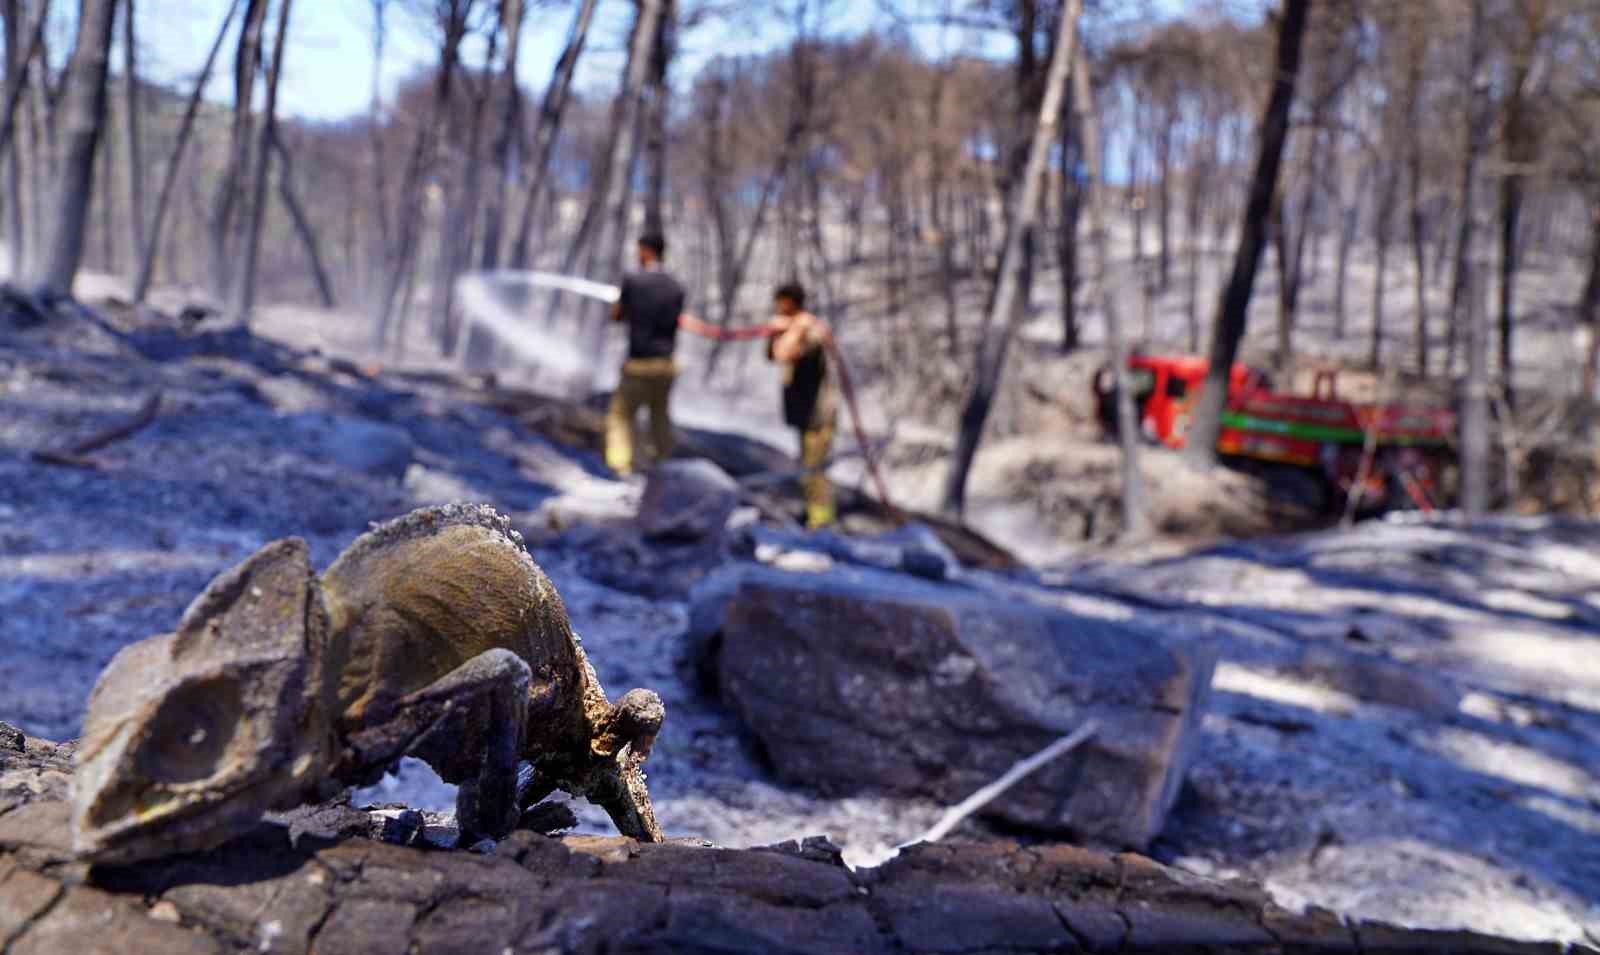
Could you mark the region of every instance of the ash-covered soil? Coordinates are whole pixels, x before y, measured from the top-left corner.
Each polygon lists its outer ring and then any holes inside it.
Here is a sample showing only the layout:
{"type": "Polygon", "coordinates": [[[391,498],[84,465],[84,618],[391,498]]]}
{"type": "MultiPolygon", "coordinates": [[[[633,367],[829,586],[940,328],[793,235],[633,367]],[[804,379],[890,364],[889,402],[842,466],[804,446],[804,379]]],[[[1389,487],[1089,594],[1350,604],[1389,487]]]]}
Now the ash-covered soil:
{"type": "MultiPolygon", "coordinates": [[[[1145,617],[1177,635],[1213,641],[1223,650],[1202,748],[1179,806],[1152,854],[1204,874],[1258,879],[1284,904],[1316,903],[1364,918],[1543,939],[1600,939],[1600,532],[1595,524],[1505,519],[1470,529],[1396,522],[1142,558],[1087,555],[1044,573],[971,573],[967,585],[1089,614],[1145,617]]],[[[305,536],[320,567],[369,524],[426,504],[465,499],[489,502],[513,517],[562,593],[608,690],[652,686],[667,701],[668,723],[648,766],[659,817],[670,832],[739,847],[824,832],[862,860],[924,831],[943,807],[886,797],[828,800],[773,782],[727,712],[697,691],[683,655],[684,601],[638,597],[598,583],[574,527],[626,520],[639,488],[605,479],[595,450],[551,441],[533,419],[502,414],[450,379],[367,373],[328,355],[305,355],[267,338],[218,338],[218,354],[151,360],[151,342],[81,318],[36,329],[0,329],[0,718],[53,740],[75,736],[85,695],[102,665],[123,644],[169,628],[210,577],[277,536],[305,536]],[[150,427],[88,455],[94,469],[37,462],[32,451],[66,446],[130,415],[156,390],[161,410],[150,427]]],[[[448,806],[449,794],[409,765],[366,797],[448,806]]],[[[984,495],[1046,494],[1059,475],[1034,475],[1028,487],[991,483],[984,495]]],[[[584,810],[585,827],[604,830],[601,817],[584,810]]],[[[960,838],[990,834],[969,821],[960,838]]]]}

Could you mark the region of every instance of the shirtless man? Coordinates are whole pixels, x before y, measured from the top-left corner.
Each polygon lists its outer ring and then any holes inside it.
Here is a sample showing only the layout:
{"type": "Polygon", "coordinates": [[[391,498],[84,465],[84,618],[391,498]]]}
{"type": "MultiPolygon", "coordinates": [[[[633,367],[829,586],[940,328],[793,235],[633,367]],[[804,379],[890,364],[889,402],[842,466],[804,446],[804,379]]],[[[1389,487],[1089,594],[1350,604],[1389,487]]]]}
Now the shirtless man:
{"type": "Polygon", "coordinates": [[[837,519],[833,489],[826,476],[827,462],[831,451],[838,405],[834,377],[827,352],[833,336],[826,322],[805,310],[806,293],[802,285],[791,283],[779,287],[774,294],[776,315],[770,326],[772,333],[768,340],[768,357],[782,367],[784,419],[799,435],[803,491],[807,509],[806,526],[813,529],[831,525],[837,519]]]}
{"type": "Polygon", "coordinates": [[[829,526],[837,520],[833,489],[825,474],[834,434],[838,403],[830,352],[834,347],[832,333],[827,323],[805,309],[806,293],[802,286],[792,283],[781,286],[774,293],[775,317],[763,324],[730,329],[716,327],[686,312],[680,318],[680,327],[696,335],[728,341],[762,338],[767,340],[768,359],[781,365],[783,386],[782,397],[785,422],[798,430],[807,526],[813,529],[829,526]]]}

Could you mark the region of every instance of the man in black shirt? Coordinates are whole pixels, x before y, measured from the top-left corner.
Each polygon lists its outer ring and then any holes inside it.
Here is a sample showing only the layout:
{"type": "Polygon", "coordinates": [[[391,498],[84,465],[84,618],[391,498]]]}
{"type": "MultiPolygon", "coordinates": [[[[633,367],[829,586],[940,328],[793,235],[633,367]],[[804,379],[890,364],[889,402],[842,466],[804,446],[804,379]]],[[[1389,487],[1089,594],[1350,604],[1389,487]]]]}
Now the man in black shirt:
{"type": "Polygon", "coordinates": [[[665,459],[672,451],[673,435],[669,412],[670,391],[676,374],[673,352],[685,298],[684,288],[662,269],[665,238],[653,233],[642,236],[637,245],[639,271],[627,275],[622,282],[619,300],[612,308],[611,320],[628,324],[628,353],[608,411],[605,446],[606,465],[623,477],[634,470],[635,418],[640,406],[648,408],[656,460],[665,459]]]}

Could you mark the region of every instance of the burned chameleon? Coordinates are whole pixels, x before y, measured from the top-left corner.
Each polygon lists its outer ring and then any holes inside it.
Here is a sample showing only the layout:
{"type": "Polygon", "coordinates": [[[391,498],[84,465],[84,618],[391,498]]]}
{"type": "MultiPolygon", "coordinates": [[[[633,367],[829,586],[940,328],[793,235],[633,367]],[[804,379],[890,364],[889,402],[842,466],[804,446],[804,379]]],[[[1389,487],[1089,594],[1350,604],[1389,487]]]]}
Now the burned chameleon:
{"type": "Polygon", "coordinates": [[[665,716],[657,694],[637,688],[610,704],[569,622],[562,600],[504,518],[485,506],[454,505],[416,511],[359,537],[320,577],[313,575],[305,542],[295,537],[269,544],[217,579],[188,607],[176,630],[126,647],[108,664],[90,695],[73,785],[73,828],[77,853],[95,861],[125,862],[212,847],[255,826],[265,812],[328,799],[345,787],[371,784],[403,754],[418,756],[459,789],[456,809],[463,843],[509,833],[522,811],[559,788],[602,805],[622,833],[644,841],[661,841],[641,769],[665,716]]]}

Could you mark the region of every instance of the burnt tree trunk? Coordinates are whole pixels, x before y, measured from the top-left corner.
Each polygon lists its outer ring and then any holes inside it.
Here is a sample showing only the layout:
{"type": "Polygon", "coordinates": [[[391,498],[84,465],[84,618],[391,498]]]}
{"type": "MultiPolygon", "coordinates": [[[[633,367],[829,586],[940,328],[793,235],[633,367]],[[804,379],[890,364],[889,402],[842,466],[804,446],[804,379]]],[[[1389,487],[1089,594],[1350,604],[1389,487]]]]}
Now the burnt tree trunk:
{"type": "MultiPolygon", "coordinates": [[[[21,256],[25,242],[22,197],[21,157],[15,141],[8,139],[5,150],[0,150],[4,162],[6,234],[10,260],[9,271],[15,276],[22,268],[21,256]]],[[[5,58],[5,89],[7,101],[12,102],[25,81],[26,69],[23,61],[24,33],[15,27],[22,22],[23,10],[21,0],[0,0],[0,14],[6,26],[4,42],[5,58]]]]}
{"type": "Polygon", "coordinates": [[[1394,218],[1393,204],[1398,190],[1399,171],[1383,172],[1383,184],[1376,198],[1374,212],[1375,271],[1372,307],[1372,321],[1369,362],[1374,372],[1381,369],[1386,274],[1388,251],[1391,242],[1394,218]]]}
{"type": "Polygon", "coordinates": [[[1115,382],[1119,440],[1122,454],[1121,504],[1124,537],[1135,540],[1146,536],[1150,529],[1139,457],[1140,433],[1129,380],[1122,326],[1109,280],[1109,239],[1104,216],[1102,169],[1099,164],[1098,131],[1086,58],[1079,56],[1073,67],[1075,94],[1080,130],[1080,143],[1089,167],[1087,177],[1091,243],[1095,253],[1095,282],[1106,327],[1107,344],[1115,382]]]}
{"type": "Polygon", "coordinates": [[[1429,372],[1429,320],[1427,302],[1427,274],[1426,224],[1422,206],[1424,179],[1423,146],[1419,130],[1422,80],[1426,45],[1423,30],[1413,29],[1408,32],[1406,80],[1403,85],[1408,195],[1408,221],[1414,272],[1414,324],[1416,373],[1425,379],[1429,372]]]}
{"type": "MultiPolygon", "coordinates": [[[[1453,374],[1457,344],[1464,324],[1472,320],[1467,311],[1465,298],[1474,293],[1471,278],[1473,245],[1476,228],[1476,182],[1478,161],[1484,149],[1492,117],[1488,104],[1487,79],[1480,76],[1486,54],[1486,38],[1484,34],[1482,0],[1471,0],[1471,23],[1466,77],[1469,91],[1466,120],[1466,138],[1460,160],[1458,187],[1458,217],[1450,307],[1450,319],[1447,331],[1446,376],[1453,374]]],[[[1469,367],[1473,358],[1468,355],[1469,367]]]]}
{"type": "Polygon", "coordinates": [[[944,105],[953,65],[947,62],[939,64],[929,96],[929,107],[931,222],[937,238],[939,261],[939,277],[941,297],[944,306],[946,348],[949,355],[954,358],[959,352],[960,334],[954,256],[954,210],[951,202],[952,190],[948,170],[955,158],[943,146],[945,112],[944,105]]]}
{"type": "Polygon", "coordinates": [[[0,154],[6,158],[6,216],[12,275],[20,275],[24,267],[24,253],[28,245],[23,207],[23,157],[16,131],[17,110],[27,97],[30,85],[30,71],[41,50],[49,11],[49,0],[42,0],[29,28],[12,29],[13,25],[21,25],[30,4],[12,0],[6,0],[4,7],[6,30],[6,84],[3,111],[0,115],[0,154]]]}
{"type": "Polygon", "coordinates": [[[202,96],[233,20],[239,9],[239,0],[234,0],[230,4],[200,72],[196,79],[178,128],[172,154],[168,162],[151,220],[147,241],[140,257],[134,289],[134,301],[141,304],[145,301],[153,279],[154,267],[165,222],[200,105],[202,96]]]}
{"type": "Polygon", "coordinates": [[[97,205],[101,214],[99,270],[110,273],[117,270],[117,237],[115,229],[113,191],[109,187],[114,181],[112,165],[112,154],[115,148],[115,125],[108,120],[108,126],[102,133],[103,141],[97,152],[98,167],[97,180],[108,187],[91,196],[91,206],[97,205]]]}
{"type": "Polygon", "coordinates": [[[1519,255],[1517,245],[1523,198],[1523,177],[1515,172],[1502,178],[1500,200],[1500,267],[1498,323],[1500,377],[1508,402],[1514,401],[1513,362],[1514,292],[1519,255]]]}
{"type": "Polygon", "coordinates": [[[1474,183],[1477,158],[1488,132],[1487,80],[1480,76],[1484,55],[1484,0],[1472,0],[1466,81],[1470,94],[1467,105],[1467,138],[1462,164],[1460,220],[1455,282],[1452,295],[1452,327],[1465,320],[1466,392],[1460,419],[1461,508],[1468,515],[1482,514],[1488,508],[1489,444],[1489,395],[1485,290],[1487,283],[1483,270],[1471,268],[1475,234],[1474,183]]]}
{"type": "MultiPolygon", "coordinates": [[[[726,328],[733,322],[739,292],[752,261],[756,240],[762,233],[766,217],[779,188],[785,184],[792,159],[810,131],[815,100],[814,74],[804,62],[795,61],[794,90],[788,101],[788,115],[782,140],[762,183],[761,190],[750,224],[741,239],[723,197],[726,188],[729,157],[726,152],[727,100],[731,88],[722,75],[714,76],[710,90],[712,114],[708,118],[706,176],[702,183],[708,205],[716,222],[719,302],[719,322],[726,328]]],[[[712,378],[724,352],[724,340],[717,340],[709,353],[704,374],[706,381],[712,378]]],[[[795,56],[809,55],[805,46],[796,46],[795,56]]]]}
{"type": "MultiPolygon", "coordinates": [[[[455,356],[462,341],[460,316],[455,308],[455,286],[457,278],[468,269],[482,195],[482,185],[484,132],[493,85],[486,81],[478,84],[472,96],[472,107],[464,153],[464,169],[459,190],[449,197],[443,231],[440,236],[438,265],[432,299],[435,327],[442,353],[455,356]]],[[[497,29],[490,35],[480,76],[491,77],[501,31],[497,29]]]]}
{"type": "Polygon", "coordinates": [[[1049,153],[1055,141],[1057,125],[1061,118],[1067,83],[1076,52],[1077,22],[1081,13],[1082,0],[1066,0],[1059,16],[1056,42],[1044,85],[1042,99],[1021,179],[1015,187],[1000,270],[985,325],[989,331],[980,342],[972,387],[964,406],[954,451],[943,494],[942,507],[948,513],[960,515],[964,508],[967,481],[1000,381],[1008,347],[1025,312],[1024,260],[1028,257],[1028,238],[1037,220],[1049,153]]]}
{"type": "Polygon", "coordinates": [[[1589,266],[1587,278],[1577,306],[1577,318],[1580,325],[1586,326],[1589,332],[1589,351],[1585,357],[1582,380],[1583,398],[1587,401],[1594,401],[1597,379],[1600,374],[1600,195],[1591,201],[1589,266]]]}
{"type": "MultiPolygon", "coordinates": [[[[461,43],[466,31],[466,13],[471,4],[452,1],[446,16],[433,98],[427,115],[419,126],[400,187],[393,226],[394,241],[387,255],[388,269],[376,314],[375,339],[379,346],[391,344],[391,325],[395,326],[393,340],[398,345],[404,323],[396,321],[396,309],[402,305],[402,295],[409,304],[422,226],[425,181],[436,163],[438,145],[436,129],[441,113],[449,107],[459,60],[461,43]]],[[[402,309],[402,313],[410,311],[408,303],[402,309]]]]}
{"type": "Polygon", "coordinates": [[[1528,87],[1533,69],[1532,48],[1537,40],[1538,23],[1531,22],[1525,42],[1514,55],[1504,114],[1502,138],[1507,169],[1500,182],[1500,244],[1498,321],[1500,378],[1509,404],[1514,401],[1513,372],[1514,365],[1513,342],[1515,289],[1519,260],[1519,232],[1525,192],[1525,169],[1538,155],[1538,129],[1528,107],[1530,95],[1528,87]]]}
{"type": "Polygon", "coordinates": [[[1062,295],[1062,336],[1060,350],[1064,353],[1075,351],[1081,344],[1077,296],[1079,280],[1079,248],[1077,235],[1082,205],[1083,179],[1079,176],[1086,156],[1082,147],[1083,136],[1080,131],[1083,123],[1095,121],[1088,103],[1078,104],[1075,97],[1070,110],[1081,122],[1064,122],[1061,139],[1062,171],[1057,247],[1062,295]]]}
{"type": "Polygon", "coordinates": [[[1171,177],[1174,117],[1172,109],[1168,106],[1163,112],[1156,142],[1159,181],[1157,197],[1158,233],[1158,289],[1164,293],[1169,287],[1171,255],[1170,248],[1171,222],[1171,177]]]}
{"type": "Polygon", "coordinates": [[[137,263],[141,260],[146,243],[145,224],[145,170],[142,145],[142,121],[136,53],[135,0],[123,0],[123,68],[127,161],[128,217],[130,245],[130,261],[137,263]]]}
{"type": "Polygon", "coordinates": [[[644,228],[646,232],[664,233],[663,201],[667,175],[667,125],[670,90],[668,72],[676,41],[674,0],[663,0],[659,23],[656,29],[649,72],[648,99],[645,107],[643,152],[646,183],[644,209],[644,228]]]}
{"type": "Polygon", "coordinates": [[[1362,167],[1353,194],[1345,203],[1341,211],[1340,224],[1336,254],[1334,300],[1334,337],[1342,342],[1347,332],[1347,304],[1346,287],[1350,254],[1357,236],[1362,201],[1374,171],[1374,163],[1368,163],[1362,167]]]}
{"type": "Polygon", "coordinates": [[[322,306],[331,309],[336,306],[336,298],[328,272],[325,267],[318,238],[295,191],[292,157],[275,127],[271,134],[271,144],[279,162],[280,171],[278,176],[279,194],[307,256],[322,306]]]}
{"type": "MultiPolygon", "coordinates": [[[[634,136],[639,99],[654,42],[654,32],[659,19],[661,0],[639,0],[620,88],[613,103],[606,143],[596,163],[597,173],[593,175],[586,210],[575,237],[570,241],[561,265],[562,273],[571,273],[586,256],[593,262],[603,260],[607,265],[605,276],[616,278],[624,249],[620,233],[616,237],[617,255],[612,255],[607,245],[608,227],[627,211],[626,201],[620,198],[628,191],[626,182],[635,162],[634,136]]],[[[605,325],[597,323],[591,350],[598,352],[605,335],[605,325]]],[[[559,311],[560,297],[553,296],[552,313],[559,311]]]]}
{"type": "Polygon", "coordinates": [[[226,300],[233,288],[236,220],[241,195],[249,178],[250,147],[252,142],[252,107],[256,78],[261,58],[261,41],[269,0],[246,0],[245,15],[237,42],[234,64],[234,102],[226,164],[219,179],[213,206],[209,249],[211,258],[211,284],[215,293],[226,300]]]}
{"type": "MultiPolygon", "coordinates": [[[[638,12],[622,90],[619,96],[619,121],[616,138],[612,145],[605,189],[594,200],[603,213],[594,254],[603,265],[602,274],[620,282],[630,245],[627,237],[633,196],[633,173],[640,153],[639,142],[645,117],[642,95],[647,73],[654,58],[665,0],[638,0],[638,12]]],[[[606,330],[605,323],[597,321],[594,354],[599,354],[606,330]]]]}
{"type": "Polygon", "coordinates": [[[1212,336],[1207,377],[1196,404],[1185,452],[1188,461],[1209,467],[1216,462],[1221,413],[1227,397],[1230,375],[1246,325],[1248,306],[1259,261],[1266,242],[1269,216],[1277,185],[1283,150],[1289,131],[1289,116],[1294,94],[1310,0],[1285,0],[1279,23],[1273,86],[1260,127],[1258,153],[1231,276],[1220,300],[1212,336]]]}
{"type": "Polygon", "coordinates": [[[116,0],[84,0],[80,5],[75,46],[66,66],[60,103],[63,147],[52,190],[41,211],[48,228],[46,243],[25,273],[23,285],[39,292],[69,295],[82,258],[85,232],[94,183],[95,163],[106,116],[107,73],[116,12],[116,0]]]}
{"type": "MultiPolygon", "coordinates": [[[[389,0],[370,0],[373,19],[371,90],[367,133],[372,173],[372,206],[377,241],[369,246],[367,264],[363,283],[364,295],[372,298],[394,244],[389,213],[391,199],[388,181],[388,152],[383,136],[382,86],[381,81],[387,38],[387,10],[389,0]]],[[[376,337],[381,340],[381,329],[376,337]]]]}
{"type": "Polygon", "coordinates": [[[1191,148],[1190,173],[1186,197],[1186,238],[1189,262],[1187,315],[1188,319],[1188,347],[1191,352],[1200,352],[1203,331],[1200,313],[1200,283],[1207,194],[1214,180],[1214,171],[1217,164],[1218,122],[1214,114],[1207,108],[1202,121],[1200,137],[1204,144],[1197,140],[1191,148]]]}
{"type": "Polygon", "coordinates": [[[254,306],[262,231],[266,213],[267,186],[271,174],[270,155],[275,133],[278,88],[286,53],[288,24],[293,0],[280,0],[272,56],[266,81],[265,101],[253,173],[253,193],[249,209],[242,269],[233,311],[241,322],[248,321],[254,306]]]}
{"type": "Polygon", "coordinates": [[[1292,363],[1292,334],[1297,323],[1300,295],[1305,283],[1306,246],[1316,212],[1316,194],[1321,184],[1324,135],[1320,130],[1314,130],[1309,148],[1307,174],[1303,183],[1298,210],[1290,217],[1286,217],[1283,206],[1288,197],[1280,194],[1275,217],[1275,233],[1280,278],[1278,344],[1277,364],[1280,372],[1287,371],[1292,363]]]}
{"type": "Polygon", "coordinates": [[[507,198],[518,177],[521,164],[520,148],[521,98],[516,81],[516,71],[519,60],[520,38],[524,15],[523,0],[500,0],[500,31],[506,38],[504,61],[493,88],[490,101],[500,108],[499,129],[494,149],[496,174],[484,206],[484,225],[480,266],[485,272],[498,269],[501,258],[507,198]]]}
{"type": "Polygon", "coordinates": [[[533,225],[538,218],[548,191],[548,172],[565,109],[568,103],[576,67],[586,42],[597,0],[582,0],[566,45],[554,68],[552,78],[543,101],[532,141],[530,178],[509,261],[512,268],[525,269],[529,265],[533,225]]]}
{"type": "Polygon", "coordinates": [[[44,253],[50,226],[44,213],[52,186],[53,170],[60,168],[60,147],[57,119],[57,100],[51,89],[48,69],[43,66],[51,60],[49,37],[42,37],[37,57],[40,68],[29,70],[24,106],[27,133],[26,164],[30,202],[29,240],[24,261],[25,270],[44,253]]]}

